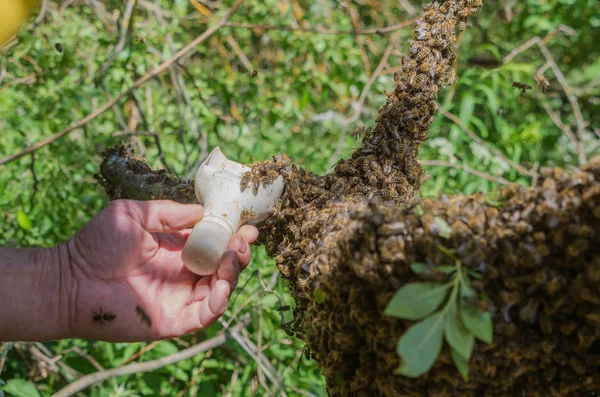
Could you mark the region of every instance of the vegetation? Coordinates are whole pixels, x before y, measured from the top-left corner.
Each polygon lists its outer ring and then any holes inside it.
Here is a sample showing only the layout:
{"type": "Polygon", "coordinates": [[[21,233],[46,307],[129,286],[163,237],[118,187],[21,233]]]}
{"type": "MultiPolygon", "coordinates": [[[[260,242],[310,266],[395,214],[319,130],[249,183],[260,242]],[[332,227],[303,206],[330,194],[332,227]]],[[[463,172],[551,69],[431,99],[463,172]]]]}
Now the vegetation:
{"type": "MultiPolygon", "coordinates": [[[[0,176],[2,225],[1,244],[18,246],[53,245],[68,238],[107,203],[94,179],[102,148],[130,140],[155,166],[183,175],[192,173],[206,151],[219,144],[228,157],[243,162],[262,160],[281,151],[314,172],[322,173],[358,145],[351,131],[362,125],[370,125],[401,63],[399,55],[406,52],[415,27],[394,30],[395,25],[419,15],[421,6],[407,1],[358,2],[353,3],[246,0],[223,27],[197,47],[195,52],[120,100],[114,107],[52,144],[2,165],[0,176]],[[289,27],[272,29],[239,24],[255,24],[289,27]]],[[[537,166],[570,166],[598,152],[600,65],[597,46],[599,18],[597,1],[589,0],[575,8],[569,0],[510,2],[487,3],[460,39],[457,83],[437,98],[450,118],[438,116],[420,152],[430,178],[421,189],[423,197],[443,193],[488,191],[507,181],[528,185],[536,180],[530,176],[537,166]],[[537,35],[547,44],[547,55],[534,45],[504,65],[502,59],[537,35]],[[542,92],[534,78],[541,67],[550,85],[542,92]],[[524,96],[512,83],[516,81],[534,86],[524,96]],[[497,67],[481,68],[481,57],[496,59],[497,67]],[[580,116],[564,91],[575,94],[580,116]],[[563,72],[568,86],[563,85],[552,66],[563,72]]],[[[139,1],[101,3],[92,0],[75,3],[46,2],[43,13],[33,19],[2,52],[0,80],[0,157],[9,156],[60,131],[89,114],[192,41],[216,21],[233,2],[139,1]],[[127,20],[129,6],[135,12],[127,20]]],[[[282,387],[289,396],[303,392],[325,396],[322,376],[313,361],[303,360],[303,343],[289,338],[281,329],[281,313],[288,321],[292,313],[285,307],[293,304],[270,259],[257,247],[251,268],[242,276],[240,292],[223,319],[233,323],[248,313],[252,318],[243,335],[258,346],[284,384],[277,385],[265,375],[264,364],[235,341],[150,373],[113,378],[88,390],[91,395],[163,395],[277,394],[282,387]]],[[[155,343],[113,344],[95,341],[72,340],[30,345],[20,344],[9,353],[2,375],[7,395],[51,394],[80,375],[96,371],[88,355],[104,368],[162,357],[216,334],[222,324],[180,339],[155,343]],[[59,366],[42,360],[30,350],[36,349],[51,360],[59,355],[59,366]]]]}

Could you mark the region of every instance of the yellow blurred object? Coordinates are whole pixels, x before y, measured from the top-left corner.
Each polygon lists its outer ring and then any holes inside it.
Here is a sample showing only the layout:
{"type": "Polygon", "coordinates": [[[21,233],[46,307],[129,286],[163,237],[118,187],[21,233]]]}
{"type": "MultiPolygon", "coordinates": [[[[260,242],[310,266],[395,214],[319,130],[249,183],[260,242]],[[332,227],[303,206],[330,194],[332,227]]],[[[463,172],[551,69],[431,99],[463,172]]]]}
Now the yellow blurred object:
{"type": "Polygon", "coordinates": [[[38,5],[39,1],[37,0],[0,0],[0,46],[4,45],[12,37],[17,33],[20,27],[28,18],[34,7],[38,5]]]}

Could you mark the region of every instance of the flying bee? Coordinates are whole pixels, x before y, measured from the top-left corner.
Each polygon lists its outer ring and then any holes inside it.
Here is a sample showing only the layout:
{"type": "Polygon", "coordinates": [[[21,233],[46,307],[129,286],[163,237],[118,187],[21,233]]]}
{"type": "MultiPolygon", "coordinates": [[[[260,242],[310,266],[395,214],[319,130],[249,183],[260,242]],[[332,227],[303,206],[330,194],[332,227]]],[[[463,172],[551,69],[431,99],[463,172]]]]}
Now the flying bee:
{"type": "Polygon", "coordinates": [[[539,88],[543,93],[550,86],[550,82],[541,74],[537,74],[535,77],[535,81],[537,82],[539,88]]]}
{"type": "Polygon", "coordinates": [[[144,309],[139,305],[137,305],[135,309],[135,310],[137,314],[140,318],[142,323],[145,323],[148,327],[152,327],[152,322],[150,317],[144,309]]]}
{"type": "Polygon", "coordinates": [[[530,85],[519,82],[514,82],[512,86],[521,90],[521,95],[525,95],[528,89],[529,90],[533,88],[530,85]]]}
{"type": "Polygon", "coordinates": [[[361,138],[360,137],[364,136],[367,129],[367,127],[363,126],[362,126],[355,129],[351,132],[351,136],[357,139],[357,140],[361,138]]]}
{"type": "Polygon", "coordinates": [[[102,325],[105,321],[109,322],[115,320],[116,316],[114,313],[108,312],[107,313],[103,312],[103,310],[101,306],[99,312],[93,312],[92,319],[93,321],[97,321],[98,322],[102,325]]]}
{"type": "Polygon", "coordinates": [[[257,70],[253,70],[251,74],[251,77],[254,78],[258,75],[258,71],[257,70]]]}
{"type": "Polygon", "coordinates": [[[61,44],[59,43],[55,43],[55,49],[60,53],[62,53],[63,52],[63,48],[61,44]]]}
{"type": "Polygon", "coordinates": [[[397,86],[400,84],[401,80],[399,74],[396,72],[394,72],[393,77],[396,87],[397,86]]]}
{"type": "Polygon", "coordinates": [[[146,38],[143,36],[138,36],[140,37],[136,38],[135,42],[139,44],[140,45],[142,45],[146,43],[146,38]]]}
{"type": "Polygon", "coordinates": [[[462,32],[466,30],[467,22],[466,18],[460,18],[459,23],[459,31],[462,32]]]}

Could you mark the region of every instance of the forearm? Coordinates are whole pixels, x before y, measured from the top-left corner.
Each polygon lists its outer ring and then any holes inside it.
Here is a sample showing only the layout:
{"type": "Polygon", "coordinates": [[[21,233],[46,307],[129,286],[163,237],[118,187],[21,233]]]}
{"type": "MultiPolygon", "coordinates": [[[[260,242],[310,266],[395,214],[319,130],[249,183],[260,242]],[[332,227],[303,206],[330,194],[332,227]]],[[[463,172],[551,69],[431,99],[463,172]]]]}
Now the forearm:
{"type": "Polygon", "coordinates": [[[19,249],[0,248],[0,341],[42,341],[58,339],[69,336],[71,321],[70,295],[73,287],[70,272],[68,251],[65,245],[51,248],[41,248],[19,249]]]}

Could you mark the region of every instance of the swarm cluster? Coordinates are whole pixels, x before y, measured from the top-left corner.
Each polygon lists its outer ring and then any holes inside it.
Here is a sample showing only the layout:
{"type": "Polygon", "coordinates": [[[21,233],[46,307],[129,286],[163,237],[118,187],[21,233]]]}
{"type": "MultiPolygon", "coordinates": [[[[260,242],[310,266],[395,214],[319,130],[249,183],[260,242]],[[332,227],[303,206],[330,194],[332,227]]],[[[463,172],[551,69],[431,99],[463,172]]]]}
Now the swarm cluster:
{"type": "Polygon", "coordinates": [[[539,188],[508,187],[500,192],[492,206],[483,195],[459,196],[443,200],[426,200],[405,208],[372,202],[351,207],[336,231],[324,237],[323,244],[330,246],[319,250],[312,266],[319,266],[318,275],[308,277],[305,282],[296,281],[299,324],[304,338],[327,377],[329,395],[335,396],[592,396],[591,392],[600,390],[600,229],[600,158],[570,176],[562,170],[544,170],[547,178],[539,188]],[[410,270],[410,263],[423,262],[436,266],[454,262],[447,254],[452,249],[465,267],[482,272],[483,278],[474,285],[489,294],[494,327],[494,340],[491,345],[476,344],[470,364],[470,382],[463,382],[452,362],[446,346],[434,367],[423,377],[412,379],[392,374],[400,364],[395,348],[399,337],[412,323],[383,315],[384,310],[395,290],[408,282],[424,280],[410,270]],[[442,237],[435,216],[444,219],[452,229],[451,237],[442,237]],[[326,298],[322,304],[306,297],[314,287],[324,291],[326,298]]]}
{"type": "MultiPolygon", "coordinates": [[[[321,262],[317,260],[317,248],[324,244],[323,237],[340,226],[336,219],[342,220],[348,216],[348,208],[358,203],[379,199],[385,202],[408,203],[417,195],[424,172],[416,158],[420,142],[426,139],[436,111],[436,94],[444,85],[453,83],[455,79],[454,65],[456,58],[454,47],[458,23],[477,11],[481,4],[478,0],[449,1],[435,2],[425,7],[425,12],[419,22],[409,49],[409,56],[403,58],[403,77],[395,75],[395,89],[387,94],[387,102],[381,108],[374,128],[362,128],[363,138],[361,147],[352,154],[351,158],[339,160],[332,174],[319,176],[294,168],[291,174],[284,174],[286,188],[275,215],[266,222],[263,229],[276,232],[263,234],[263,241],[272,255],[276,257],[278,268],[285,277],[302,280],[319,273],[321,262]]],[[[253,166],[253,173],[258,175],[260,169],[273,163],[269,161],[262,164],[258,163],[253,166]]]]}

